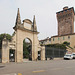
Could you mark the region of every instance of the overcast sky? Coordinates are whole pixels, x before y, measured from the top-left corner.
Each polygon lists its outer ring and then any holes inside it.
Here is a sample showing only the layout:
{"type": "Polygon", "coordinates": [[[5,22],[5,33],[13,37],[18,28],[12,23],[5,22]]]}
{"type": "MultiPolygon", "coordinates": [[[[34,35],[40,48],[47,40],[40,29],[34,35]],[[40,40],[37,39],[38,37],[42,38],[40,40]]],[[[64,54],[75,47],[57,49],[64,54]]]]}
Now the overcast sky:
{"type": "Polygon", "coordinates": [[[17,8],[20,8],[20,12],[21,20],[22,21],[25,19],[31,19],[29,20],[33,21],[33,16],[34,14],[36,18],[36,22],[38,30],[40,33],[38,36],[39,39],[45,39],[43,38],[54,36],[52,35],[57,35],[58,29],[57,31],[58,24],[57,26],[56,12],[57,12],[62,10],[64,6],[73,7],[75,8],[75,0],[0,0],[0,34],[3,33],[8,33],[12,35],[13,31],[14,31],[13,28],[14,27],[17,13],[17,8]]]}

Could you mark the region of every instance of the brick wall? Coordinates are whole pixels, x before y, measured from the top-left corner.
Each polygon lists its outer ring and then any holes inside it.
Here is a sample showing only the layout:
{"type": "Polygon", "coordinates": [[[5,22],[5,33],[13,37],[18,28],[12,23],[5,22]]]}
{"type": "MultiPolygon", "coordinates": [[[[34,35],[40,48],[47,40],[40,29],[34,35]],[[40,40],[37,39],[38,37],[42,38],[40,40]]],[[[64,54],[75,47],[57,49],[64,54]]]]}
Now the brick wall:
{"type": "Polygon", "coordinates": [[[63,11],[57,12],[57,16],[58,26],[58,34],[59,36],[67,34],[71,34],[74,33],[74,8],[72,7],[73,8],[68,8],[61,10],[63,11]]]}

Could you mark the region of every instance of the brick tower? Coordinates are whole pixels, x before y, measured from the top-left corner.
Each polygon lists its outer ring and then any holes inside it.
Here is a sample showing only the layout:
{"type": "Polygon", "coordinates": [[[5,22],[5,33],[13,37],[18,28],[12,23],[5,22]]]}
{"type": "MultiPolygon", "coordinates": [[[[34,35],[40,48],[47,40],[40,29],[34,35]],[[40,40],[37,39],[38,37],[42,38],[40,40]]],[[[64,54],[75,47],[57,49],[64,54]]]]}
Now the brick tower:
{"type": "Polygon", "coordinates": [[[62,11],[55,13],[57,14],[58,28],[58,36],[69,34],[75,33],[74,32],[74,8],[72,7],[73,8],[68,8],[67,6],[65,7],[64,7],[62,11]]]}

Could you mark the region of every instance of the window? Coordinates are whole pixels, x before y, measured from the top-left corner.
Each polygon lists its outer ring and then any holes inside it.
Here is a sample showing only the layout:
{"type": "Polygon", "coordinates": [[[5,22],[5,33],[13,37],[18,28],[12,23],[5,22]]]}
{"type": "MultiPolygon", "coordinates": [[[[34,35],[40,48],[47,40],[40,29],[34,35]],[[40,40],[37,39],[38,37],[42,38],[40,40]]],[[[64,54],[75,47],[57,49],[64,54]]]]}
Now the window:
{"type": "Polygon", "coordinates": [[[64,35],[63,37],[63,41],[65,39],[64,35]]]}
{"type": "Polygon", "coordinates": [[[70,36],[68,36],[68,39],[70,39],[70,36]]]}
{"type": "Polygon", "coordinates": [[[49,41],[51,41],[51,38],[49,38],[49,41]]]}
{"type": "Polygon", "coordinates": [[[60,40],[58,36],[58,42],[60,40]]]}
{"type": "Polygon", "coordinates": [[[54,42],[54,37],[53,40],[54,42]]]}

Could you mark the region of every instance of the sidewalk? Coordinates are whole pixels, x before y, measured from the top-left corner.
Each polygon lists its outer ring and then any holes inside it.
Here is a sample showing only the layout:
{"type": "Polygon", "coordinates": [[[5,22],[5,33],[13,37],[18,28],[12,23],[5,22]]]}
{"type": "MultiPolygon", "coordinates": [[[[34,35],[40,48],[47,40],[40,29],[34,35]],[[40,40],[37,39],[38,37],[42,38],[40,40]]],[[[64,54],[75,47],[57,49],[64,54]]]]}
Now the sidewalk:
{"type": "Polygon", "coordinates": [[[63,58],[55,58],[52,60],[63,60],[63,58]]]}

